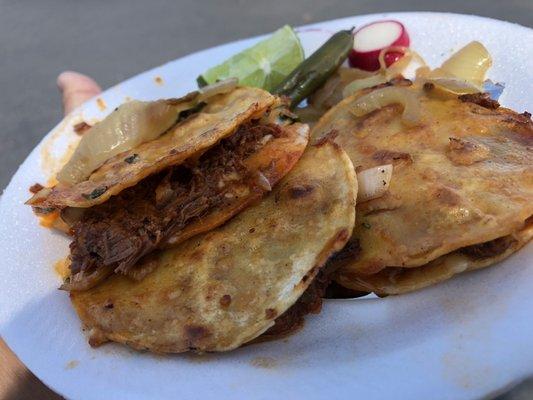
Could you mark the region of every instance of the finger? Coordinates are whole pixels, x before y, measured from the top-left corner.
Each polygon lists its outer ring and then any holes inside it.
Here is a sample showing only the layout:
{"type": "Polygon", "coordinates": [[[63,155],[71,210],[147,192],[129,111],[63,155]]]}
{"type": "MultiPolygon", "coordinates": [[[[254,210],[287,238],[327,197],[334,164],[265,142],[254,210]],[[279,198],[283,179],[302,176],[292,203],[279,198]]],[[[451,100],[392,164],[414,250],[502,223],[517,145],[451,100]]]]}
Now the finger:
{"type": "Polygon", "coordinates": [[[60,74],[57,79],[57,85],[62,94],[63,109],[65,115],[87,100],[101,93],[101,88],[93,79],[85,75],[71,71],[65,71],[60,74]]]}

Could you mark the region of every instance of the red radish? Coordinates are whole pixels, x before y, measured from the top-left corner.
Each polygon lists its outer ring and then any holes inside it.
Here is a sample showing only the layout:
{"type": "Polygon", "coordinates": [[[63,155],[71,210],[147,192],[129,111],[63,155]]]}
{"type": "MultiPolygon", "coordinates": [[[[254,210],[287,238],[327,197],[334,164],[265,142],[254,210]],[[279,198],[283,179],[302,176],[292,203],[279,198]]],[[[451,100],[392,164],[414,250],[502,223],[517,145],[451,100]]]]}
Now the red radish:
{"type": "MultiPolygon", "coordinates": [[[[387,20],[385,21],[377,21],[366,25],[357,30],[354,35],[354,45],[349,57],[349,62],[352,67],[359,68],[368,71],[376,71],[380,67],[378,58],[381,50],[393,46],[409,47],[410,42],[409,35],[403,24],[394,20],[387,20]]],[[[384,59],[387,67],[403,56],[401,52],[390,52],[385,55],[384,59]]]]}

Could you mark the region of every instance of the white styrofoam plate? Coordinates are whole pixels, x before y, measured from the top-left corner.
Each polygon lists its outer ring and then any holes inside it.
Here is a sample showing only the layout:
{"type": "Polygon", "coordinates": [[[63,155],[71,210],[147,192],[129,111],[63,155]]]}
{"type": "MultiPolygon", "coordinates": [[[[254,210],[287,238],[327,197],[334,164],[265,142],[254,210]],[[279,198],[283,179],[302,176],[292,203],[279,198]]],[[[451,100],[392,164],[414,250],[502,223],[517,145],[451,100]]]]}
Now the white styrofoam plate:
{"type": "MultiPolygon", "coordinates": [[[[20,167],[0,200],[0,333],[11,348],[42,381],[61,394],[71,399],[131,399],[196,398],[208,399],[265,398],[313,399],[326,398],[389,398],[474,399],[482,397],[533,373],[533,246],[528,246],[497,266],[457,277],[445,283],[412,294],[382,299],[341,300],[327,301],[320,316],[309,316],[303,331],[284,340],[250,346],[225,354],[159,356],[135,352],[118,345],[106,345],[97,349],[90,348],[66,293],[57,290],[60,281],[52,266],[68,254],[68,239],[40,226],[28,206],[22,204],[29,197],[28,187],[35,182],[45,182],[62,160],[59,156],[75,138],[71,126],[82,119],[100,119],[127,98],[152,99],[177,96],[195,88],[195,78],[202,71],[259,40],[251,38],[196,53],[143,73],[112,88],[85,104],[50,132],[20,167]]],[[[532,85],[533,77],[533,30],[513,24],[472,16],[430,13],[392,13],[352,17],[313,25],[298,30],[307,54],[323,43],[332,32],[384,18],[393,18],[404,22],[411,35],[413,48],[435,67],[453,51],[472,40],[481,40],[495,59],[489,78],[507,84],[501,103],[520,112],[533,109],[532,85]]]]}

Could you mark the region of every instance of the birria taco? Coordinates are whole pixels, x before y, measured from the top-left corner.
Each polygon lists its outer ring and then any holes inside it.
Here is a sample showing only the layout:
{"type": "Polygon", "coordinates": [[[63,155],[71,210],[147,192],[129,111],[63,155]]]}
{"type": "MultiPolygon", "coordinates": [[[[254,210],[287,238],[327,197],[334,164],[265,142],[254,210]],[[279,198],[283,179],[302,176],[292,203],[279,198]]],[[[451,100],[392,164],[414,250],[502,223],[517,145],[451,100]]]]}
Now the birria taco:
{"type": "Polygon", "coordinates": [[[72,291],[70,295],[75,308],[89,334],[90,344],[98,345],[110,340],[123,343],[135,348],[158,352],[211,351],[227,351],[256,339],[276,337],[290,332],[301,325],[304,313],[320,311],[321,297],[328,282],[327,272],[322,268],[329,256],[342,248],[349,238],[354,226],[357,183],[351,162],[342,149],[329,141],[308,148],[294,169],[260,202],[248,208],[221,227],[190,239],[174,248],[154,253],[140,262],[159,266],[138,283],[120,274],[115,274],[101,284],[86,291],[72,291]]]}
{"type": "Polygon", "coordinates": [[[150,270],[137,261],[157,249],[175,246],[190,237],[217,227],[270,191],[274,186],[296,163],[307,145],[308,127],[295,122],[279,98],[257,88],[226,86],[222,84],[178,99],[126,103],[84,134],[79,145],[71,159],[58,175],[59,185],[39,191],[27,202],[39,213],[57,213],[73,238],[70,247],[70,276],[62,287],[68,290],[84,290],[97,284],[115,271],[135,279],[142,279],[150,270]]]}
{"type": "Polygon", "coordinates": [[[334,130],[337,134],[335,140],[349,155],[358,174],[361,194],[368,193],[368,198],[358,197],[356,226],[349,248],[361,247],[356,257],[338,255],[341,265],[335,278],[342,286],[359,291],[373,291],[381,295],[402,293],[447,279],[457,273],[486,266],[507,257],[525,245],[532,238],[531,219],[533,212],[533,124],[528,113],[520,114],[504,108],[484,94],[442,97],[432,85],[419,85],[400,80],[395,83],[361,91],[344,100],[323,116],[311,133],[314,141],[334,130]],[[374,190],[380,196],[372,196],[374,190]]]}

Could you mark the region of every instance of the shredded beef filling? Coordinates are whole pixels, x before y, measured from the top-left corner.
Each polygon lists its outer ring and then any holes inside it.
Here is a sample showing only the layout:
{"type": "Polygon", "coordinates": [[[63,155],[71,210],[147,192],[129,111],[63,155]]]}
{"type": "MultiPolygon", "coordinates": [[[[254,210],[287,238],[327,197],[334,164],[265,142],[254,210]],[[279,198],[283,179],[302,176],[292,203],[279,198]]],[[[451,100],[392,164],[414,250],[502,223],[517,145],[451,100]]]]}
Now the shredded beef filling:
{"type": "Polygon", "coordinates": [[[358,239],[352,237],[343,248],[343,249],[336,253],[328,260],[327,267],[329,269],[337,269],[348,262],[356,260],[359,257],[361,250],[360,244],[358,239]]]}
{"type": "Polygon", "coordinates": [[[303,324],[305,315],[312,313],[317,314],[321,311],[322,303],[322,298],[326,297],[327,290],[331,283],[333,274],[342,264],[341,261],[357,258],[361,250],[357,239],[351,239],[342,250],[333,255],[325,265],[320,270],[310,285],[297,301],[284,313],[275,320],[275,324],[263,334],[263,340],[287,335],[292,333],[299,329],[303,324]]]}
{"type": "Polygon", "coordinates": [[[511,236],[504,236],[490,241],[478,244],[465,247],[460,249],[459,251],[464,254],[475,260],[480,260],[492,257],[497,256],[505,252],[516,240],[511,236]]]}
{"type": "Polygon", "coordinates": [[[327,288],[324,296],[322,297],[329,299],[349,299],[356,298],[368,295],[370,293],[366,291],[360,291],[347,288],[334,281],[333,280],[327,288]]]}
{"type": "Polygon", "coordinates": [[[284,313],[275,320],[275,324],[264,333],[265,339],[283,336],[290,334],[297,330],[303,325],[305,315],[311,313],[316,314],[321,311],[322,303],[322,299],[328,285],[331,281],[331,272],[322,268],[317,275],[311,284],[295,303],[284,313]]]}
{"type": "Polygon", "coordinates": [[[128,272],[140,258],[157,248],[163,240],[178,232],[195,219],[202,217],[215,207],[221,206],[229,199],[225,196],[227,186],[219,183],[229,178],[237,180],[251,187],[255,185],[242,161],[263,146],[265,136],[280,137],[281,129],[275,125],[261,125],[255,122],[251,122],[240,127],[234,134],[200,156],[194,165],[173,167],[161,173],[149,177],[102,204],[88,209],[79,221],[72,226],[73,240],[70,246],[71,254],[71,272],[75,274],[81,271],[90,272],[98,268],[112,266],[116,272],[128,272]]]}

